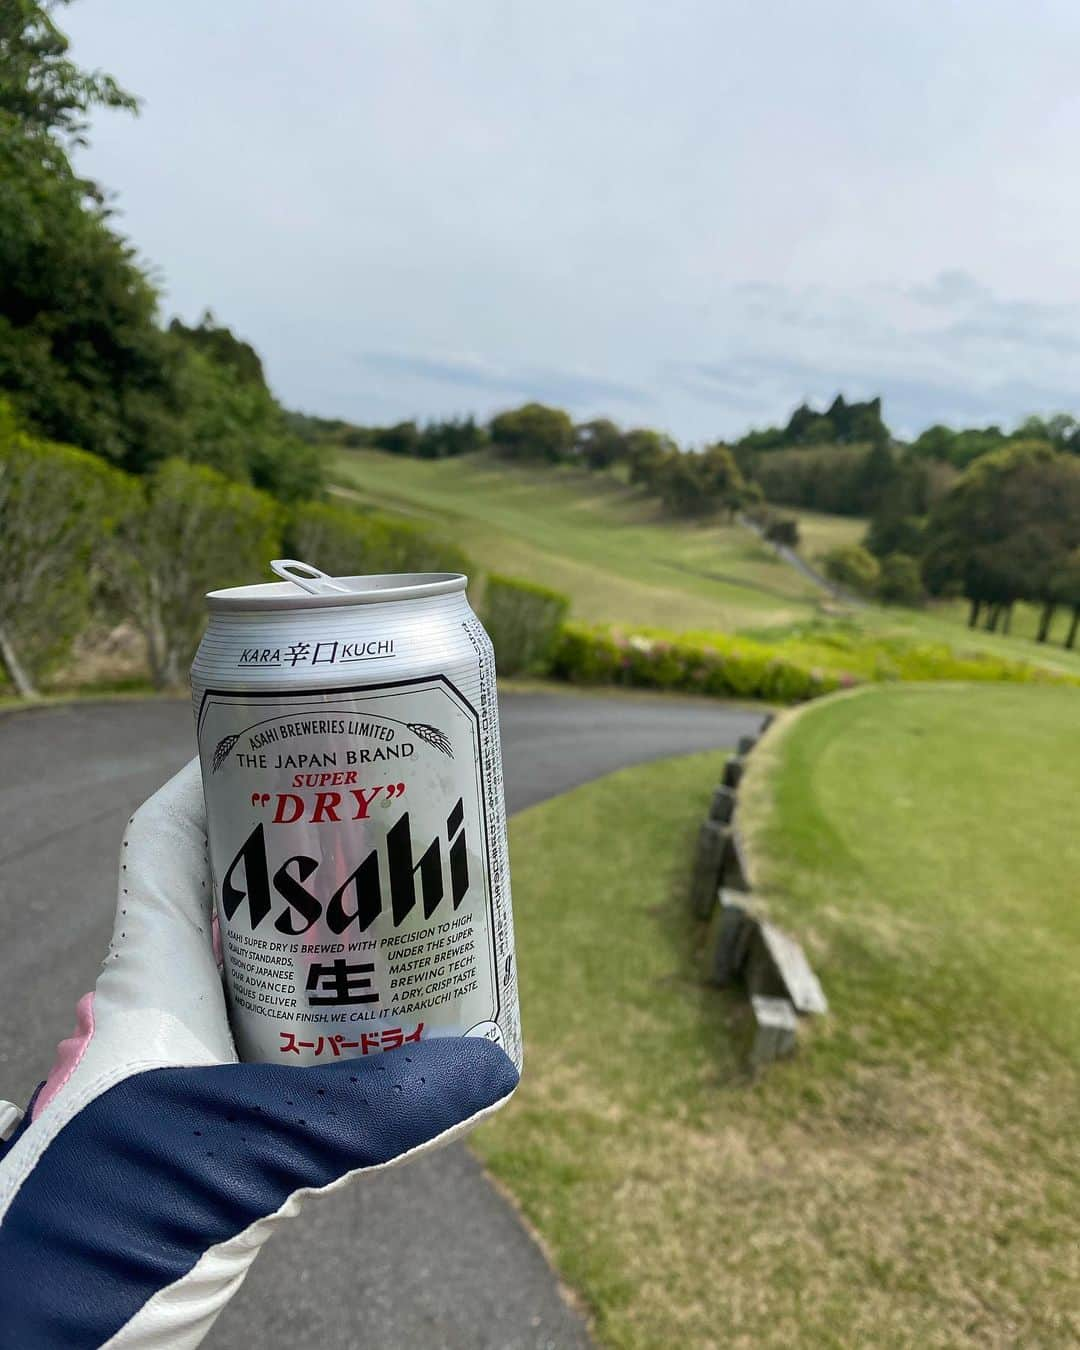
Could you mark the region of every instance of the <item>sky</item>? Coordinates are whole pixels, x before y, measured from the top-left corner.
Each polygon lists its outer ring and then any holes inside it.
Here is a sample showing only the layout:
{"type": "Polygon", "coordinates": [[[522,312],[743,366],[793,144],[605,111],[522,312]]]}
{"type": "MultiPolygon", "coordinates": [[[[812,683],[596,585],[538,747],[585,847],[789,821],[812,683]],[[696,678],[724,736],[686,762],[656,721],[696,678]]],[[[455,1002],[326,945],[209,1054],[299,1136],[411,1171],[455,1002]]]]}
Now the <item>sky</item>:
{"type": "Polygon", "coordinates": [[[282,0],[80,0],[58,15],[80,64],[107,70],[144,101],[140,117],[100,112],[78,166],[113,192],[116,220],[164,288],[164,313],[196,321],[205,308],[257,346],[276,394],[290,407],[365,424],[493,412],[534,399],[703,443],[783,420],[798,402],[882,394],[893,431],[910,436],[932,422],[1012,424],[1031,412],[1080,411],[1080,5],[1071,0],[668,0],[282,0]]]}

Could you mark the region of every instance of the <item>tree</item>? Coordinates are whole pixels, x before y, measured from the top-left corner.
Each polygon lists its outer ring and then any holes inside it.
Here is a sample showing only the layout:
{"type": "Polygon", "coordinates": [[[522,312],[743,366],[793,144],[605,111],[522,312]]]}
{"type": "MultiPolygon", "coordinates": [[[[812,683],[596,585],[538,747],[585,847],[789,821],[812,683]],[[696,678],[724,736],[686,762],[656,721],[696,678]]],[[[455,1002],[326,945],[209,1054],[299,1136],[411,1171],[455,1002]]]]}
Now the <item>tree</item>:
{"type": "Polygon", "coordinates": [[[557,462],[568,457],[574,445],[574,425],[568,413],[533,401],[520,408],[497,415],[491,422],[489,430],[492,445],[496,452],[507,459],[557,462]]]}
{"type": "Polygon", "coordinates": [[[651,429],[637,428],[624,433],[625,457],[629,465],[629,477],[632,484],[651,487],[661,467],[669,454],[678,450],[673,440],[651,429]]]}
{"type": "Polygon", "coordinates": [[[82,72],[68,57],[68,43],[51,18],[57,7],[34,0],[0,0],[0,384],[27,425],[46,438],[84,448],[129,471],[143,473],[171,456],[193,458],[289,498],[311,494],[321,486],[320,457],[293,435],[267,385],[257,353],[207,312],[195,328],[174,319],[166,332],[158,322],[158,293],[128,244],[113,231],[101,189],[76,175],[70,161],[71,147],[84,143],[88,116],[96,106],[134,110],[137,102],[107,75],[82,72]]]}
{"type": "Polygon", "coordinates": [[[746,472],[750,460],[764,452],[784,448],[829,445],[887,445],[892,437],[882,418],[882,402],[880,397],[861,402],[847,403],[841,393],[837,395],[825,413],[818,413],[808,403],[797,406],[785,428],[772,427],[748,433],[735,446],[741,466],[746,472]]]}
{"type": "Polygon", "coordinates": [[[237,481],[250,483],[289,503],[316,495],[322,487],[322,457],[318,445],[303,440],[291,431],[284,413],[264,382],[260,361],[252,348],[224,328],[213,329],[213,342],[188,336],[206,329],[188,330],[172,325],[171,335],[185,348],[177,385],[184,408],[181,443],[176,455],[214,469],[237,481]]]}
{"type": "Polygon", "coordinates": [[[699,452],[682,452],[677,449],[669,450],[657,464],[650,485],[670,513],[681,516],[708,515],[722,509],[732,515],[746,500],[746,485],[728,446],[717,443],[699,452]]]}
{"type": "Polygon", "coordinates": [[[0,659],[19,695],[33,697],[38,678],[65,655],[87,617],[95,573],[106,546],[114,513],[123,506],[130,481],[98,458],[72,448],[40,441],[20,431],[9,406],[0,398],[0,659]]]}
{"type": "Polygon", "coordinates": [[[859,544],[838,546],[827,553],[820,559],[826,576],[837,585],[847,590],[866,595],[874,594],[879,582],[880,569],[877,559],[859,544]]]}
{"type": "Polygon", "coordinates": [[[859,466],[855,479],[852,504],[856,514],[873,514],[888,497],[897,479],[897,471],[893,456],[887,442],[879,440],[872,444],[859,466]]]}
{"type": "Polygon", "coordinates": [[[1073,550],[1063,561],[1054,579],[1053,585],[1056,598],[1060,603],[1069,607],[1071,611],[1070,623],[1064,645],[1070,650],[1074,648],[1080,623],[1080,547],[1073,550]]]}
{"type": "Polygon", "coordinates": [[[698,458],[703,497],[708,505],[714,508],[719,507],[732,515],[741,507],[745,499],[745,482],[729,447],[719,442],[706,447],[698,458]]]}
{"type": "Polygon", "coordinates": [[[100,72],[85,73],[68,58],[69,42],[50,17],[57,4],[45,5],[36,0],[5,0],[0,9],[0,128],[6,121],[15,126],[19,136],[38,141],[44,153],[51,153],[54,146],[65,147],[82,145],[90,111],[97,106],[136,111],[137,99],[120,88],[113,78],[100,72]]]}
{"type": "Polygon", "coordinates": [[[83,143],[88,115],[96,105],[133,110],[136,102],[106,75],[82,73],[67,56],[68,42],[52,22],[51,8],[31,0],[6,0],[0,10],[0,383],[26,421],[49,438],[80,446],[131,469],[160,447],[175,448],[171,401],[176,354],[155,321],[157,293],[135,262],[133,250],[110,230],[100,189],[75,174],[68,155],[72,146],[83,143]]]}
{"type": "Polygon", "coordinates": [[[479,451],[485,448],[488,442],[487,432],[470,416],[463,419],[452,419],[431,422],[424,427],[419,436],[415,451],[420,458],[433,459],[447,458],[479,451]]]}
{"type": "Polygon", "coordinates": [[[1043,605],[1039,635],[1045,641],[1056,604],[1053,582],[1071,551],[1080,544],[1080,463],[1074,457],[1058,454],[1043,442],[1019,442],[978,458],[932,512],[927,527],[922,576],[932,593],[941,593],[951,586],[958,586],[971,603],[969,625],[976,625],[983,605],[988,606],[988,624],[992,629],[1018,598],[1043,605]]]}
{"type": "Polygon", "coordinates": [[[415,456],[418,452],[420,433],[415,421],[409,420],[390,426],[376,429],[374,443],[376,448],[390,454],[415,456]]]}
{"type": "Polygon", "coordinates": [[[590,470],[606,470],[626,455],[626,444],[623,436],[616,424],[609,419],[600,418],[575,426],[574,452],[590,470]]]}
{"type": "Polygon", "coordinates": [[[253,347],[238,337],[226,326],[216,325],[212,311],[206,309],[197,327],[187,327],[176,317],[170,322],[168,331],[190,347],[205,354],[220,370],[228,371],[233,378],[244,384],[258,386],[268,391],[261,359],[253,347]]]}
{"type": "Polygon", "coordinates": [[[889,555],[881,560],[877,592],[878,598],[884,603],[911,606],[920,605],[925,597],[918,560],[912,556],[897,552],[889,555]]]}
{"type": "Polygon", "coordinates": [[[259,581],[264,577],[269,559],[279,554],[282,510],[268,494],[232,481],[211,469],[174,460],[161,465],[146,479],[138,482],[135,497],[119,522],[114,546],[109,554],[107,588],[113,600],[130,614],[144,636],[152,679],[159,689],[181,684],[205,624],[205,593],[212,589],[259,581]]]}
{"type": "Polygon", "coordinates": [[[796,550],[800,541],[800,534],[798,521],[796,517],[769,514],[764,527],[765,537],[768,541],[780,546],[796,550]]]}

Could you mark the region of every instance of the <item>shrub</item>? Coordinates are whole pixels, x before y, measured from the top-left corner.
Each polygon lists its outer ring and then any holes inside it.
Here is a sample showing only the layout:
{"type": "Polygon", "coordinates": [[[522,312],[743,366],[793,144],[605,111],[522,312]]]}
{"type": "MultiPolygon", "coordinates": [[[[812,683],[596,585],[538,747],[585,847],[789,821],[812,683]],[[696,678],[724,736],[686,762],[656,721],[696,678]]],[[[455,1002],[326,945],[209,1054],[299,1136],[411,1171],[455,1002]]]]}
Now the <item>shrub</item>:
{"type": "Polygon", "coordinates": [[[496,453],[507,459],[557,462],[570,457],[574,443],[574,426],[569,414],[562,410],[531,402],[517,409],[501,413],[492,419],[489,431],[491,443],[496,453]]]}
{"type": "Polygon", "coordinates": [[[798,548],[800,537],[798,521],[796,517],[774,515],[769,518],[765,525],[765,538],[772,543],[791,548],[798,548]]]}
{"type": "Polygon", "coordinates": [[[205,626],[205,594],[208,590],[265,580],[267,563],[280,549],[281,508],[267,493],[231,481],[212,469],[175,460],[163,463],[149,478],[135,481],[126,512],[120,520],[110,559],[109,587],[115,601],[129,612],[145,638],[151,677],[159,688],[180,684],[205,626]]]}
{"type": "Polygon", "coordinates": [[[1028,664],[980,654],[962,654],[941,643],[922,643],[903,638],[873,639],[848,630],[793,629],[776,642],[712,633],[669,634],[654,630],[632,634],[571,623],[563,628],[551,660],[551,671],[556,677],[583,684],[608,684],[701,693],[720,697],[759,698],[780,703],[795,703],[859,683],[894,680],[941,681],[1080,682],[1028,664]]]}
{"type": "Polygon", "coordinates": [[[884,603],[917,606],[925,599],[919,563],[914,557],[899,552],[888,555],[881,561],[877,595],[884,603]]]}
{"type": "Polygon", "coordinates": [[[130,479],[97,457],[79,450],[34,438],[20,431],[6,403],[0,399],[0,661],[20,693],[31,693],[36,679],[61,660],[88,617],[95,572],[109,536],[112,514],[121,502],[130,479]]]}
{"type": "Polygon", "coordinates": [[[747,639],[716,635],[705,641],[693,636],[680,637],[642,633],[627,635],[612,629],[595,629],[572,623],[563,628],[550,665],[555,676],[579,683],[624,685],[639,688],[672,689],[725,697],[762,698],[780,702],[798,702],[854,682],[787,659],[779,649],[747,639]]]}
{"type": "Polygon", "coordinates": [[[433,532],[371,512],[326,503],[308,503],[296,508],[290,519],[286,545],[292,555],[319,567],[332,575],[367,575],[401,572],[468,572],[470,563],[462,551],[433,532]]]}
{"type": "Polygon", "coordinates": [[[826,576],[837,585],[860,594],[871,595],[878,585],[880,570],[878,561],[868,550],[857,544],[839,546],[824,555],[821,561],[826,576]]]}
{"type": "Polygon", "coordinates": [[[504,675],[543,671],[547,669],[569,607],[569,598],[557,592],[531,583],[491,574],[487,579],[484,603],[484,622],[494,646],[498,673],[504,675]]]}

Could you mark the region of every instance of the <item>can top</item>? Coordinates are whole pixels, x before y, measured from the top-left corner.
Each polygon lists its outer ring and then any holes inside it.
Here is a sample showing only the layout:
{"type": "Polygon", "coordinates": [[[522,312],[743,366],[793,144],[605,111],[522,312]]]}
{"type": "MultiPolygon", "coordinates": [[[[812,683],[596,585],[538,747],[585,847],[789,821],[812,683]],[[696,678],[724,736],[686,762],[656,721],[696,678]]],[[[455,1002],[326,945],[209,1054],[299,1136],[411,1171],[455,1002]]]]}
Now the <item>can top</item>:
{"type": "Polygon", "coordinates": [[[360,604],[387,603],[464,592],[468,580],[463,574],[442,572],[363,575],[332,577],[308,564],[289,559],[272,561],[271,568],[287,580],[235,587],[209,592],[206,597],[208,607],[211,612],[234,612],[305,609],[360,604]]]}

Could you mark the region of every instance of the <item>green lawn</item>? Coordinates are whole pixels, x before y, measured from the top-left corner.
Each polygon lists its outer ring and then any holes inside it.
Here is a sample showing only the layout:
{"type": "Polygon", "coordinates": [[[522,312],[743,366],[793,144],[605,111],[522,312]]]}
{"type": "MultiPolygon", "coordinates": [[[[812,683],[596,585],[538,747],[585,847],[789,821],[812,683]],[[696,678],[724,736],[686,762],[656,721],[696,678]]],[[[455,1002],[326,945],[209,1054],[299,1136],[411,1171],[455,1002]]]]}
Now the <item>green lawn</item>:
{"type": "Polygon", "coordinates": [[[800,541],[798,551],[810,562],[816,565],[821,555],[835,548],[862,543],[866,533],[868,522],[863,518],[832,515],[801,510],[791,510],[777,508],[781,514],[793,514],[798,521],[800,541]]]}
{"type": "Polygon", "coordinates": [[[765,621],[790,622],[811,617],[818,608],[818,592],[748,531],[727,525],[673,522],[662,517],[653,501],[613,477],[571,469],[509,467],[484,454],[446,461],[419,461],[365,450],[338,452],[332,469],[335,480],[365,500],[427,521],[453,535],[482,568],[517,575],[563,591],[572,597],[574,617],[589,621],[738,629],[765,621]]]}
{"type": "Polygon", "coordinates": [[[702,936],[687,914],[684,891],[692,840],[723,759],[712,754],[646,766],[592,784],[516,817],[511,837],[526,1046],[526,1072],[516,1103],[475,1137],[480,1153],[545,1239],[561,1272],[592,1309],[599,1342],[613,1346],[1074,1346],[1080,1339],[1080,916],[1074,893],[1080,844],[1073,817],[1080,776],[1080,693],[1060,688],[879,688],[815,704],[781,721],[752,758],[741,807],[765,907],[805,942],[831,1000],[831,1015],[804,1028],[797,1058],[748,1083],[735,1048],[745,1027],[741,998],[704,987],[696,965],[702,936]]]}
{"type": "MultiPolygon", "coordinates": [[[[960,652],[980,651],[1038,663],[1069,673],[1080,673],[1080,654],[1032,643],[1036,617],[1030,607],[1018,607],[1013,637],[969,632],[964,625],[966,608],[957,602],[919,612],[867,606],[848,609],[830,601],[748,530],[732,524],[675,522],[660,515],[655,503],[614,476],[567,468],[510,466],[486,454],[441,461],[423,461],[371,451],[327,451],[334,456],[330,472],[342,496],[432,524],[459,541],[481,569],[507,573],[557,588],[571,597],[573,617],[589,622],[772,635],[840,619],[878,637],[894,635],[955,645],[960,652]]],[[[798,511],[805,557],[811,558],[841,543],[858,542],[866,527],[862,520],[798,511]]],[[[1068,618],[1062,613],[1055,628],[1055,639],[1063,637],[1068,618]]]]}

